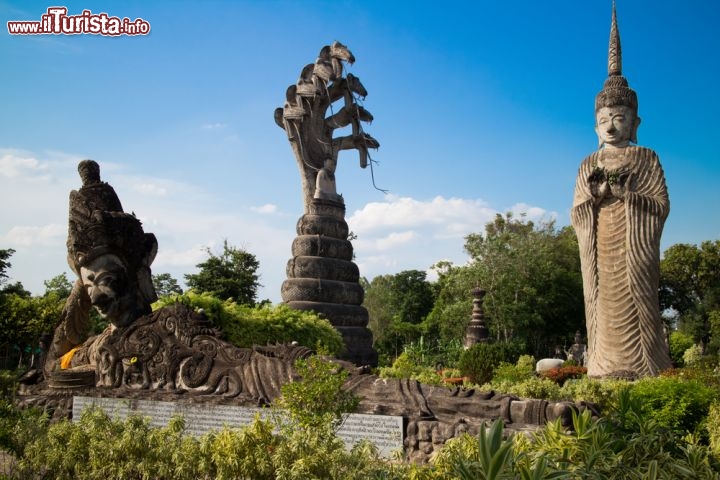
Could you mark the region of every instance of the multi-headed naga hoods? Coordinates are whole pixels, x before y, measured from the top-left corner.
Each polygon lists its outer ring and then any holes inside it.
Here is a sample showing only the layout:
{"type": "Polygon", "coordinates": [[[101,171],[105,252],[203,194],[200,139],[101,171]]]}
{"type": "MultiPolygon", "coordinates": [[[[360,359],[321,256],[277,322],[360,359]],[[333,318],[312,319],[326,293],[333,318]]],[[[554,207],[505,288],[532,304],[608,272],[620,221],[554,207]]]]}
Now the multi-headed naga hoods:
{"type": "MultiPolygon", "coordinates": [[[[100,181],[97,163],[85,161],[80,168],[84,183],[80,190],[72,192],[68,249],[71,265],[79,276],[55,334],[53,350],[49,353],[46,368],[50,390],[57,396],[82,386],[83,394],[192,401],[219,401],[243,405],[266,404],[279,397],[282,384],[296,380],[295,361],[312,353],[306,347],[281,345],[239,348],[221,340],[205,316],[180,303],[151,312],[150,306],[155,294],[145,281],[157,246],[154,236],[145,233],[135,216],[124,213],[112,187],[100,181]],[[89,309],[92,305],[111,322],[108,328],[97,336],[87,338],[89,309]]],[[[464,431],[476,432],[483,421],[501,418],[512,428],[522,428],[558,418],[569,424],[573,406],[566,403],[551,403],[541,400],[525,400],[510,396],[425,385],[411,379],[381,379],[343,360],[327,359],[350,373],[343,387],[360,397],[359,412],[403,416],[408,419],[406,442],[409,452],[425,455],[431,451],[428,435],[432,432],[432,443],[438,444],[464,431]]]]}
{"type": "Polygon", "coordinates": [[[615,8],[613,3],[608,66],[608,78],[595,101],[596,128],[601,148],[582,161],[577,178],[571,217],[579,242],[583,280],[588,341],[587,374],[592,377],[653,375],[671,366],[661,320],[658,300],[660,239],[665,220],[669,212],[669,200],[663,172],[657,156],[652,150],[629,144],[637,142],[637,129],[640,123],[637,97],[622,74],[622,60],[615,8]]]}
{"type": "Polygon", "coordinates": [[[291,308],[314,311],[327,318],[341,334],[346,346],[340,357],[358,364],[377,365],[377,354],[372,347],[372,335],[368,327],[368,312],[362,305],[364,292],[359,283],[359,269],[353,262],[353,248],[348,238],[349,228],[344,218],[345,208],[343,197],[338,194],[335,179],[335,171],[340,150],[358,149],[361,167],[365,168],[369,161],[368,148],[378,148],[378,142],[362,130],[361,123],[372,121],[372,115],[356,102],[368,94],[359,79],[351,74],[343,78],[343,62],[354,63],[354,57],[344,45],[336,42],[329,46],[323,47],[316,62],[303,68],[299,80],[288,88],[284,107],[275,110],[275,120],[287,133],[301,173],[304,207],[304,214],[297,223],[297,235],[292,246],[292,257],[287,266],[287,278],[281,289],[282,298],[291,308]],[[351,125],[351,134],[333,138],[334,130],[351,125]],[[332,103],[341,100],[345,103],[336,113],[332,113],[332,103]],[[329,108],[332,114],[326,117],[329,108]]]}
{"type": "Polygon", "coordinates": [[[291,143],[301,175],[305,213],[309,213],[312,198],[322,198],[342,202],[336,191],[334,174],[339,152],[343,150],[357,149],[360,157],[360,167],[365,168],[368,164],[368,148],[377,149],[380,143],[362,130],[361,122],[371,122],[374,117],[357,102],[358,98],[365,98],[367,91],[358,78],[351,74],[343,75],[344,62],[354,64],[355,58],[345,45],[335,41],[332,45],[323,47],[315,63],[304,67],[296,84],[287,88],[285,106],[275,110],[275,122],[285,130],[291,143]],[[352,130],[350,135],[333,138],[333,131],[350,125],[352,130]],[[345,103],[336,113],[332,113],[332,103],[342,99],[345,103]],[[329,108],[332,114],[326,117],[329,108]]]}

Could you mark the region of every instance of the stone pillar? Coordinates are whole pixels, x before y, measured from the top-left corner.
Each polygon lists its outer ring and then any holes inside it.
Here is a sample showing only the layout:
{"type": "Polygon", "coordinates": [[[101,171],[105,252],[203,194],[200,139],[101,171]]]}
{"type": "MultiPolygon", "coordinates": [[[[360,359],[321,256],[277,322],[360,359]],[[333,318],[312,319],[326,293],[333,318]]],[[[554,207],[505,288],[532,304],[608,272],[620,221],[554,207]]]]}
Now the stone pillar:
{"type": "Polygon", "coordinates": [[[336,201],[314,198],[309,206],[309,212],[301,217],[297,224],[297,235],[292,246],[292,256],[287,265],[287,278],[281,288],[282,299],[292,308],[300,310],[313,310],[328,320],[341,334],[346,347],[339,357],[359,365],[377,366],[377,353],[372,347],[372,333],[367,327],[369,318],[367,310],[362,306],[364,292],[359,282],[359,269],[353,261],[353,247],[348,238],[349,228],[344,218],[345,210],[344,204],[336,201]]]}
{"type": "Polygon", "coordinates": [[[463,345],[466,350],[477,343],[486,343],[490,342],[489,331],[485,324],[484,318],[484,314],[482,306],[483,300],[486,293],[482,288],[477,287],[472,290],[473,298],[473,307],[471,319],[466,329],[463,345]]]}

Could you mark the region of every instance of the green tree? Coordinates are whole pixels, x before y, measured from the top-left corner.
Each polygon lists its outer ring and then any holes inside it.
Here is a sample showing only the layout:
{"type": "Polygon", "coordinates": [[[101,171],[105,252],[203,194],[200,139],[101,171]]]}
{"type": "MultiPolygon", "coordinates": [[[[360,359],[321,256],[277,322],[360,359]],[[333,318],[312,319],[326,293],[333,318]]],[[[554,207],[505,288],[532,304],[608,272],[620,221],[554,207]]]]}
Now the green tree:
{"type": "Polygon", "coordinates": [[[6,271],[11,267],[11,263],[7,260],[15,253],[15,249],[4,249],[0,250],[0,295],[7,294],[16,294],[23,297],[30,297],[31,293],[25,289],[21,282],[17,281],[13,283],[7,283],[9,278],[10,278],[6,271]]]}
{"type": "Polygon", "coordinates": [[[72,283],[68,279],[66,273],[63,272],[49,280],[44,281],[45,291],[45,296],[53,294],[64,300],[70,295],[72,288],[72,283]]]}
{"type": "Polygon", "coordinates": [[[462,338],[472,310],[471,288],[479,286],[487,291],[483,305],[487,324],[496,341],[525,343],[529,352],[536,356],[546,356],[555,346],[570,342],[576,330],[584,330],[584,307],[579,255],[576,237],[571,227],[557,229],[553,221],[544,221],[537,224],[522,217],[518,219],[508,213],[500,215],[486,225],[484,234],[471,234],[466,237],[465,249],[471,255],[471,262],[465,266],[456,266],[446,263],[437,266],[439,291],[435,305],[427,320],[429,331],[437,331],[441,338],[462,338]]]}
{"type": "Polygon", "coordinates": [[[11,266],[8,260],[16,251],[13,249],[0,249],[0,286],[2,286],[8,279],[7,271],[11,266]]]}
{"type": "Polygon", "coordinates": [[[403,346],[418,339],[423,334],[425,318],[432,309],[434,302],[434,293],[431,283],[426,280],[426,272],[418,270],[408,270],[392,275],[384,275],[376,277],[370,282],[363,278],[361,283],[365,289],[365,298],[363,304],[370,314],[369,328],[373,331],[374,339],[374,345],[379,354],[388,357],[396,357],[402,350],[403,346]]]}
{"type": "Polygon", "coordinates": [[[0,345],[36,345],[41,334],[50,333],[60,317],[65,299],[61,299],[54,294],[40,297],[21,296],[15,293],[0,295],[0,345]]]}
{"type": "Polygon", "coordinates": [[[720,338],[712,339],[714,330],[720,331],[720,277],[720,240],[702,242],[700,246],[685,244],[676,244],[666,250],[660,264],[661,279],[660,284],[660,305],[662,310],[671,309],[677,314],[674,319],[681,330],[691,334],[695,339],[707,345],[711,343],[714,351],[720,347],[720,338]]]}
{"type": "Polygon", "coordinates": [[[172,277],[169,273],[158,274],[152,275],[152,281],[158,297],[161,297],[176,294],[182,294],[183,292],[176,279],[172,277]]]}
{"type": "Polygon", "coordinates": [[[239,304],[255,305],[257,290],[260,285],[257,271],[259,263],[255,256],[243,249],[230,246],[226,239],[223,244],[223,252],[219,255],[214,255],[210,248],[205,248],[210,258],[196,266],[201,270],[196,274],[185,274],[186,284],[199,293],[209,293],[218,298],[224,300],[232,298],[239,304]]]}

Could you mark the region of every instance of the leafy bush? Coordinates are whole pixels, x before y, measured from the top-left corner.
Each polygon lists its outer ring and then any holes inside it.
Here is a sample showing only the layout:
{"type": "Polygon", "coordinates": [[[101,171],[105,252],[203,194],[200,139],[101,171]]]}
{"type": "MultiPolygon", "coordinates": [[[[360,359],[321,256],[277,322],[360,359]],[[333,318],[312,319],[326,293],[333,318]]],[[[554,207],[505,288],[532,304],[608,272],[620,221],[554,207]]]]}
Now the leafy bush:
{"type": "Polygon", "coordinates": [[[506,362],[502,362],[495,368],[492,381],[495,382],[506,382],[517,383],[526,380],[535,376],[535,367],[536,361],[534,357],[530,355],[521,355],[515,364],[513,364],[506,362]]]}
{"type": "Polygon", "coordinates": [[[684,366],[683,356],[684,352],[694,344],[694,340],[691,334],[679,331],[674,331],[670,333],[668,341],[670,357],[673,363],[676,367],[680,367],[684,366]]]}
{"type": "Polygon", "coordinates": [[[366,443],[358,443],[349,452],[334,432],[335,421],[344,407],[351,408],[354,401],[340,388],[344,378],[334,365],[315,356],[297,366],[304,379],[292,384],[302,388],[283,389],[283,406],[291,409],[290,421],[278,425],[271,420],[264,421],[257,418],[250,426],[240,429],[224,428],[196,438],[185,434],[184,423],[181,417],[174,417],[166,428],[151,428],[147,418],[132,415],[122,422],[95,408],[85,410],[77,423],[63,420],[34,433],[34,437],[18,455],[17,475],[11,478],[94,479],[201,479],[312,479],[407,479],[408,466],[393,464],[379,457],[377,449],[366,443]]]}
{"type": "Polygon", "coordinates": [[[709,444],[710,448],[714,455],[720,458],[720,401],[716,401],[710,406],[706,423],[706,428],[708,432],[709,444]]]}
{"type": "Polygon", "coordinates": [[[295,341],[322,354],[337,355],[344,346],[342,337],[328,322],[312,312],[294,310],[285,305],[270,306],[264,305],[254,307],[237,304],[231,300],[223,301],[208,294],[199,294],[189,291],[183,295],[163,297],[153,306],[157,308],[178,302],[197,309],[202,309],[214,325],[221,330],[228,341],[240,347],[247,347],[295,341]]]}
{"type": "Polygon", "coordinates": [[[707,417],[709,408],[712,402],[720,397],[720,393],[714,388],[694,380],[687,380],[677,377],[662,377],[646,378],[639,380],[633,384],[630,394],[642,407],[643,414],[656,422],[661,426],[669,429],[679,434],[695,433],[704,418],[707,417]]]}
{"type": "Polygon", "coordinates": [[[573,431],[568,433],[558,421],[550,423],[532,435],[515,435],[503,441],[501,421],[495,422],[489,430],[483,428],[477,437],[466,435],[450,441],[438,454],[429,468],[414,471],[414,478],[422,480],[455,478],[460,479],[547,479],[556,478],[585,479],[637,479],[718,478],[719,470],[715,468],[708,448],[698,445],[663,428],[643,413],[641,404],[629,396],[629,389],[619,391],[616,407],[606,418],[594,420],[588,411],[573,416],[573,431]]]}
{"type": "Polygon", "coordinates": [[[479,343],[466,350],[461,354],[458,366],[464,376],[468,377],[472,383],[479,384],[483,384],[489,382],[493,377],[495,368],[502,362],[513,363],[518,359],[520,352],[517,345],[509,343],[479,343]]]}
{"type": "Polygon", "coordinates": [[[554,381],[545,378],[531,377],[518,382],[504,381],[494,381],[482,386],[480,390],[494,390],[498,392],[517,396],[525,398],[530,398],[550,400],[557,400],[561,399],[560,388],[554,381]]]}
{"type": "Polygon", "coordinates": [[[481,426],[479,434],[475,438],[465,434],[459,438],[450,440],[434,459],[434,472],[438,478],[450,478],[473,479],[479,478],[490,479],[515,478],[512,474],[513,461],[512,452],[512,440],[503,440],[503,424],[502,420],[496,420],[488,429],[485,425],[481,426]]]}
{"type": "Polygon", "coordinates": [[[391,367],[381,367],[379,370],[379,376],[385,378],[411,378],[417,380],[422,383],[433,385],[439,385],[443,384],[442,377],[431,367],[420,365],[413,361],[410,353],[404,351],[393,363],[391,367]]]}
{"type": "Polygon", "coordinates": [[[48,417],[41,411],[37,409],[31,409],[21,410],[16,407],[9,398],[0,398],[0,449],[10,453],[17,457],[23,455],[28,444],[43,433],[47,426],[48,422],[48,417]]]}
{"type": "Polygon", "coordinates": [[[302,428],[320,428],[325,425],[331,425],[334,431],[342,423],[344,414],[354,412],[360,400],[351,393],[343,389],[343,385],[348,375],[347,371],[342,369],[336,364],[316,356],[312,356],[306,360],[301,359],[296,361],[295,365],[299,380],[285,384],[281,387],[282,395],[277,403],[279,407],[287,411],[294,429],[297,425],[302,428]]]}
{"type": "Polygon", "coordinates": [[[703,359],[703,353],[702,348],[698,345],[691,345],[683,354],[683,361],[685,366],[690,367],[695,367],[699,365],[703,359]]]}
{"type": "Polygon", "coordinates": [[[10,370],[0,370],[0,398],[11,398],[14,394],[17,389],[17,378],[18,380],[17,372],[10,370]]]}
{"type": "Polygon", "coordinates": [[[567,400],[582,401],[596,404],[600,407],[601,411],[607,411],[611,404],[615,403],[620,389],[624,388],[628,388],[629,383],[625,380],[611,379],[600,380],[583,377],[583,378],[566,381],[560,390],[560,397],[567,400]]]}

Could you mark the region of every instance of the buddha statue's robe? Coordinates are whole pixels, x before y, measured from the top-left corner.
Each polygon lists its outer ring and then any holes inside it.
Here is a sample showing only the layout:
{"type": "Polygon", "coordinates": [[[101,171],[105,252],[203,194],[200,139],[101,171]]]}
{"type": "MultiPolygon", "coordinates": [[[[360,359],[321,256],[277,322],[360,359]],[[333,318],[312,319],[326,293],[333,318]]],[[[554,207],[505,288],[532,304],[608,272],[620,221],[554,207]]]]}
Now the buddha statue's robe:
{"type": "Polygon", "coordinates": [[[650,149],[634,146],[624,147],[622,161],[612,167],[615,172],[628,179],[627,192],[622,199],[609,195],[597,205],[591,193],[589,180],[596,168],[604,166],[605,151],[598,150],[586,158],[580,166],[575,189],[571,218],[579,243],[584,291],[588,346],[587,369],[590,377],[601,377],[628,371],[640,376],[653,375],[671,366],[660,316],[658,294],[659,280],[660,238],[669,210],[669,202],[664,174],[656,154],[650,149]]]}

